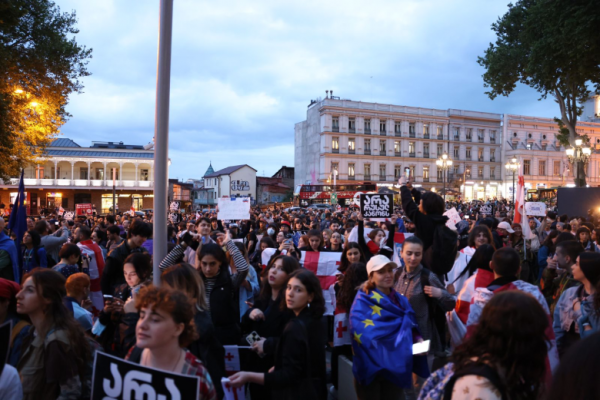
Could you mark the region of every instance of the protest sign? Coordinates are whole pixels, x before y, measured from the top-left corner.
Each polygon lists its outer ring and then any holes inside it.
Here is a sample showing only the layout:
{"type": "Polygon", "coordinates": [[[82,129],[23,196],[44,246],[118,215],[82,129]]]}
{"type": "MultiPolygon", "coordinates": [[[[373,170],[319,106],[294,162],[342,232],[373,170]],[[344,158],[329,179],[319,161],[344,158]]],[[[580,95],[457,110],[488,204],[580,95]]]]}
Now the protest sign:
{"type": "Polygon", "coordinates": [[[76,215],[79,216],[81,215],[86,216],[91,216],[93,213],[93,208],[91,203],[87,203],[83,204],[76,204],[76,215]]]}
{"type": "Polygon", "coordinates": [[[391,217],[393,213],[393,194],[361,194],[360,199],[360,205],[361,213],[364,218],[377,219],[384,220],[391,217]]]}
{"type": "Polygon", "coordinates": [[[250,220],[250,200],[247,198],[218,198],[218,214],[217,218],[221,220],[250,220]]]}
{"type": "Polygon", "coordinates": [[[150,368],[115,357],[99,351],[95,354],[92,382],[92,400],[127,399],[160,399],[165,400],[198,399],[200,383],[199,377],[179,374],[150,368]]]}
{"type": "Polygon", "coordinates": [[[455,229],[456,224],[461,221],[461,218],[455,207],[451,208],[451,209],[446,211],[443,215],[448,217],[448,221],[446,223],[447,226],[452,229],[454,227],[455,229]]]}
{"type": "Polygon", "coordinates": [[[531,216],[545,216],[546,214],[546,204],[542,202],[526,202],[525,205],[525,211],[526,215],[531,216]]]}
{"type": "Polygon", "coordinates": [[[64,212],[63,217],[63,219],[68,220],[73,220],[74,216],[74,212],[70,211],[66,212],[64,212]]]}
{"type": "Polygon", "coordinates": [[[484,214],[493,216],[494,210],[494,206],[491,204],[484,204],[479,207],[479,214],[484,214]]]}
{"type": "Polygon", "coordinates": [[[179,202],[174,201],[170,203],[170,210],[173,211],[178,211],[179,209],[179,202]]]}

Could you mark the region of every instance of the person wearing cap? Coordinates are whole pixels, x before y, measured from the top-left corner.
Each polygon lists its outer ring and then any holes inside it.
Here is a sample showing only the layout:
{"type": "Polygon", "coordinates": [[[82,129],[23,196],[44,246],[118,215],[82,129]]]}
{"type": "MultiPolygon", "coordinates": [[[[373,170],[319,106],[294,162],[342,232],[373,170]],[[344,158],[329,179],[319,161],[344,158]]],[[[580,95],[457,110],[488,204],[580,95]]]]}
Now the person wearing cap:
{"type": "Polygon", "coordinates": [[[286,235],[290,233],[291,233],[291,225],[289,221],[285,220],[283,220],[280,225],[280,232],[282,232],[286,235]]]}
{"type": "Polygon", "coordinates": [[[583,336],[591,334],[592,331],[600,329],[598,325],[598,318],[593,306],[593,300],[598,282],[600,282],[600,253],[582,252],[577,258],[571,269],[574,280],[581,284],[565,290],[560,297],[554,310],[554,317],[553,328],[556,338],[558,349],[561,356],[566,352],[569,347],[583,336]],[[587,318],[582,318],[583,314],[587,318]]]}
{"type": "Polygon", "coordinates": [[[508,222],[503,221],[499,223],[496,229],[492,233],[493,238],[496,249],[499,249],[506,246],[509,238],[509,234],[515,233],[511,226],[508,222]]]}
{"type": "Polygon", "coordinates": [[[423,356],[412,356],[412,344],[423,340],[418,328],[416,316],[407,298],[394,289],[394,271],[398,266],[384,255],[378,254],[371,257],[367,264],[368,281],[360,286],[350,311],[350,335],[354,354],[353,363],[354,383],[358,399],[402,399],[405,391],[412,386],[412,375],[413,369],[425,378],[430,374],[423,356]]]}

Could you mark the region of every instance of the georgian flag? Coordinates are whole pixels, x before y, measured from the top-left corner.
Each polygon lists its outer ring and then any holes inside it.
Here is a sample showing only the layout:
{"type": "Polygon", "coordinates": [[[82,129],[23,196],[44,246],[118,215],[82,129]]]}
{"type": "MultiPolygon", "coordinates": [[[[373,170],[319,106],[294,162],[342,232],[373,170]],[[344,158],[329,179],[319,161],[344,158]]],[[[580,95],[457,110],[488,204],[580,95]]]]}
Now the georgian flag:
{"type": "Polygon", "coordinates": [[[61,205],[59,209],[58,215],[61,216],[63,215],[65,211],[63,207],[61,205]]]}
{"type": "Polygon", "coordinates": [[[344,312],[337,313],[338,310],[336,310],[336,314],[334,316],[334,324],[333,343],[334,347],[346,345],[351,345],[352,340],[350,335],[349,326],[349,318],[348,313],[344,312]]]}
{"type": "Polygon", "coordinates": [[[222,347],[224,347],[225,353],[225,369],[228,373],[230,375],[241,370],[240,365],[239,351],[238,346],[234,345],[226,345],[222,347]]]}
{"type": "MultiPolygon", "coordinates": [[[[413,235],[412,233],[408,233],[394,232],[394,245],[392,261],[398,265],[399,267],[404,265],[401,256],[402,247],[405,239],[413,235]]],[[[350,233],[348,240],[350,242],[354,242],[358,243],[358,226],[355,226],[350,233]]],[[[364,228],[365,243],[366,241],[367,245],[372,240],[367,235],[374,229],[368,228],[364,228]]],[[[387,241],[388,231],[384,230],[387,241]]]]}
{"type": "Polygon", "coordinates": [[[529,222],[526,215],[525,204],[525,193],[526,189],[524,183],[524,178],[521,174],[518,178],[518,182],[515,203],[515,210],[513,222],[521,224],[522,230],[522,234],[525,239],[531,239],[534,237],[529,226],[529,222]]]}
{"type": "Polygon", "coordinates": [[[222,385],[224,393],[224,400],[246,400],[244,389],[245,389],[245,386],[235,388],[231,386],[229,378],[223,377],[221,381],[221,385],[222,385]]]}

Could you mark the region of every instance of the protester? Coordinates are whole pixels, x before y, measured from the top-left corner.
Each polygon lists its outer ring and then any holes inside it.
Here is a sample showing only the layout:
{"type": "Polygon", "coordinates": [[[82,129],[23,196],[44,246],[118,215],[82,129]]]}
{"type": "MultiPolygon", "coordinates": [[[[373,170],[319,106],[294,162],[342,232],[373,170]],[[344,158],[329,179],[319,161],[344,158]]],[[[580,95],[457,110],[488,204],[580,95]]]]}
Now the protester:
{"type": "Polygon", "coordinates": [[[555,250],[556,241],[559,233],[557,230],[551,230],[547,235],[538,252],[537,258],[538,262],[538,269],[539,267],[538,275],[536,281],[540,280],[544,270],[548,265],[548,260],[553,258],[555,250]]]}
{"type": "Polygon", "coordinates": [[[323,400],[327,399],[324,336],[320,319],[325,311],[325,305],[319,280],[310,270],[297,270],[290,275],[286,291],[286,308],[296,316],[286,324],[277,346],[273,371],[265,373],[251,372],[239,372],[229,377],[232,387],[239,387],[247,383],[263,384],[272,390],[272,396],[273,400],[286,399],[314,399],[323,400]]]}
{"type": "Polygon", "coordinates": [[[30,325],[24,316],[17,314],[16,309],[16,296],[21,288],[18,283],[0,277],[0,326],[8,321],[12,322],[11,341],[9,351],[8,363],[14,367],[16,366],[21,355],[21,346],[24,335],[28,332],[30,325]]]}
{"type": "Polygon", "coordinates": [[[91,300],[89,299],[90,291],[90,279],[87,274],[78,272],[69,276],[65,282],[66,296],[64,299],[66,307],[72,312],[74,317],[86,332],[91,331],[93,324],[93,316],[90,311],[92,308],[91,300]]]}
{"type": "Polygon", "coordinates": [[[55,264],[59,261],[59,252],[62,246],[67,242],[70,233],[67,220],[62,220],[60,223],[60,228],[51,235],[48,224],[44,219],[35,223],[35,230],[41,237],[41,244],[45,249],[46,253],[48,254],[55,264]]]}
{"type": "Polygon", "coordinates": [[[5,222],[4,218],[0,216],[0,278],[18,282],[20,281],[20,276],[19,255],[14,241],[4,233],[5,226],[5,222]]]}
{"type": "Polygon", "coordinates": [[[161,288],[147,287],[142,288],[136,301],[136,307],[139,313],[139,318],[136,328],[136,346],[131,349],[126,357],[128,360],[150,368],[187,375],[199,377],[199,388],[198,399],[217,400],[217,395],[214,384],[203,363],[190,352],[185,349],[197,336],[193,319],[194,313],[192,304],[185,294],[161,288]]]}
{"type": "Polygon", "coordinates": [[[385,231],[379,228],[373,229],[368,233],[369,241],[365,242],[364,227],[364,217],[359,212],[358,217],[358,242],[367,261],[374,255],[379,254],[383,255],[389,258],[393,256],[395,226],[397,220],[395,216],[391,218],[391,224],[387,224],[388,228],[387,240],[385,231]]]}
{"type": "Polygon", "coordinates": [[[94,315],[98,315],[104,306],[101,289],[101,280],[105,264],[102,251],[98,246],[91,238],[92,232],[89,227],[84,225],[76,229],[75,238],[77,245],[81,250],[83,267],[83,271],[89,275],[93,289],[91,295],[90,293],[94,315]]]}
{"type": "Polygon", "coordinates": [[[574,240],[561,241],[561,236],[565,235],[568,236],[571,234],[565,233],[561,233],[557,239],[556,248],[552,264],[549,263],[543,274],[543,280],[541,287],[548,303],[552,314],[554,314],[554,310],[557,302],[564,291],[569,288],[578,285],[578,282],[573,279],[572,274],[572,267],[575,265],[577,257],[584,251],[580,243],[574,240]]]}
{"type": "Polygon", "coordinates": [[[40,267],[47,268],[47,257],[46,252],[43,246],[41,246],[41,239],[39,234],[34,230],[26,231],[23,237],[23,243],[22,256],[23,262],[22,275],[26,274],[35,268],[40,267]]]}
{"type": "Polygon", "coordinates": [[[120,228],[116,225],[110,225],[107,229],[107,239],[108,239],[106,247],[107,249],[107,253],[111,252],[122,243],[124,239],[123,240],[120,236],[120,228]]]}
{"type": "Polygon", "coordinates": [[[508,399],[537,399],[543,391],[543,384],[547,375],[546,367],[548,319],[538,301],[530,295],[522,292],[511,290],[495,295],[483,310],[477,327],[466,341],[453,352],[451,363],[433,373],[424,385],[419,396],[419,400],[433,400],[450,399],[454,400],[477,399],[495,400],[508,399]]]}
{"type": "Polygon", "coordinates": [[[65,243],[59,252],[59,263],[55,265],[52,269],[62,274],[66,278],[73,274],[81,272],[78,263],[81,257],[81,251],[78,245],[69,243],[65,243]]]}
{"type": "Polygon", "coordinates": [[[81,379],[91,355],[89,345],[84,335],[84,331],[64,305],[63,300],[66,294],[65,287],[65,278],[58,272],[43,268],[34,270],[29,274],[25,275],[22,289],[17,295],[17,312],[28,316],[33,325],[23,343],[23,353],[17,367],[23,383],[24,400],[84,398],[90,396],[89,382],[81,379]]]}
{"type": "MultiPolygon", "coordinates": [[[[479,225],[474,227],[469,234],[468,239],[468,245],[457,253],[457,258],[452,269],[447,275],[447,286],[450,293],[453,294],[460,292],[467,279],[474,273],[476,269],[469,269],[468,266],[477,249],[481,246],[486,245],[493,245],[493,240],[491,232],[487,226],[483,225],[479,225]]],[[[492,246],[492,253],[494,249],[492,246]]]]}

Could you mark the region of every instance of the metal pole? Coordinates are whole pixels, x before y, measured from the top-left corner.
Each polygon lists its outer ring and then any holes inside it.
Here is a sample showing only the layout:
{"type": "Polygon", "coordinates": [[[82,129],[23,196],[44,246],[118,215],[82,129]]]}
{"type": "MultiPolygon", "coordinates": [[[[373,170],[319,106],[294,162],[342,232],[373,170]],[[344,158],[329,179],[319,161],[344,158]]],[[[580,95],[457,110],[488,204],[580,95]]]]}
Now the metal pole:
{"type": "Polygon", "coordinates": [[[442,166],[443,184],[443,188],[444,196],[443,194],[444,204],[446,201],[446,193],[445,189],[446,185],[445,186],[446,180],[446,171],[444,167],[442,166]]]}
{"type": "Polygon", "coordinates": [[[515,174],[516,170],[513,170],[512,173],[512,196],[513,208],[515,205],[515,174]]]}
{"type": "Polygon", "coordinates": [[[169,111],[172,30],[173,10],[173,0],[160,0],[159,29],[158,57],[157,66],[157,83],[155,115],[154,184],[154,207],[153,232],[153,282],[155,286],[160,286],[160,272],[159,265],[167,253],[167,213],[168,157],[169,111]]]}
{"type": "Polygon", "coordinates": [[[113,168],[113,216],[116,216],[116,168],[113,168]]]}

